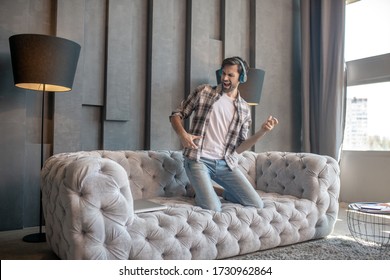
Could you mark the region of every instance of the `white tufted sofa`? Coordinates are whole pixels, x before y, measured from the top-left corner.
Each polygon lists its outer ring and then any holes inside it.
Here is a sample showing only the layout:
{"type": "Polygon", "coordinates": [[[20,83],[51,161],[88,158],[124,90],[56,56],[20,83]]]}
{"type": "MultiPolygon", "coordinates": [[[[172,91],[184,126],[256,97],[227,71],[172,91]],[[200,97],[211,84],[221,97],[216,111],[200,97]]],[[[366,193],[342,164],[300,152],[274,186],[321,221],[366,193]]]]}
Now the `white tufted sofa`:
{"type": "Polygon", "coordinates": [[[304,153],[267,152],[263,153],[245,152],[240,156],[240,167],[264,200],[265,207],[260,209],[224,202],[222,212],[216,212],[195,207],[188,180],[183,167],[183,158],[180,151],[94,151],[56,154],[47,160],[42,170],[42,197],[46,228],[47,241],[52,250],[62,259],[220,259],[289,244],[325,237],[332,232],[338,213],[338,199],[340,184],[338,163],[330,157],[304,153]],[[133,213],[133,199],[148,198],[168,205],[167,210],[137,214],[133,213]]]}

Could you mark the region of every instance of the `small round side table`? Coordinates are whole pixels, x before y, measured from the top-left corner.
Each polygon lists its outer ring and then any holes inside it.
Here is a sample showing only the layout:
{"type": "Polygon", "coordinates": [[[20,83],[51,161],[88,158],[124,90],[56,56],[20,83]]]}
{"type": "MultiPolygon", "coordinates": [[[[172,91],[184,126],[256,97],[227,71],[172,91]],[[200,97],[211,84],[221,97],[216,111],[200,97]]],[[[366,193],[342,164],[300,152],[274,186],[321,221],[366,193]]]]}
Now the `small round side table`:
{"type": "Polygon", "coordinates": [[[383,212],[372,210],[364,210],[359,208],[359,204],[370,204],[363,202],[361,203],[352,203],[348,205],[347,214],[347,221],[348,227],[352,235],[357,242],[363,245],[367,245],[374,246],[378,247],[381,255],[390,249],[390,212],[383,212]]]}

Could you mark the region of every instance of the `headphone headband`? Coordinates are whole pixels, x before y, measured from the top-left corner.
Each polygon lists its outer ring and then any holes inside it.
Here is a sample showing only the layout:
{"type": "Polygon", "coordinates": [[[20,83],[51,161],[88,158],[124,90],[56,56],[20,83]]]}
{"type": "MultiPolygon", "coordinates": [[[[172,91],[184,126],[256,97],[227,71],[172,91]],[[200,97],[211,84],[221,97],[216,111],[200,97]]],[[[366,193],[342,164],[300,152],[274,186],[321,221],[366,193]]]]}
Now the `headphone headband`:
{"type": "Polygon", "coordinates": [[[237,57],[238,60],[242,68],[242,71],[239,78],[240,82],[241,83],[245,83],[247,80],[247,75],[246,68],[243,61],[242,60],[242,59],[237,57]]]}

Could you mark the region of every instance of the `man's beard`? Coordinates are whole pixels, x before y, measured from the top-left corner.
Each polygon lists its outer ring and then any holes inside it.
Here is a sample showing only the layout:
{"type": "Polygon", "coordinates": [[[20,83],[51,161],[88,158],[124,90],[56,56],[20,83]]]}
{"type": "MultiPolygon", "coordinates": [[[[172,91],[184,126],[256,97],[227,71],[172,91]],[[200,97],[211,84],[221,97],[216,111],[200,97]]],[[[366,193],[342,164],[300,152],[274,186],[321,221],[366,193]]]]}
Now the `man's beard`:
{"type": "Polygon", "coordinates": [[[229,87],[225,87],[225,86],[222,82],[222,92],[227,93],[234,91],[237,87],[238,86],[235,86],[232,84],[231,83],[229,87]]]}

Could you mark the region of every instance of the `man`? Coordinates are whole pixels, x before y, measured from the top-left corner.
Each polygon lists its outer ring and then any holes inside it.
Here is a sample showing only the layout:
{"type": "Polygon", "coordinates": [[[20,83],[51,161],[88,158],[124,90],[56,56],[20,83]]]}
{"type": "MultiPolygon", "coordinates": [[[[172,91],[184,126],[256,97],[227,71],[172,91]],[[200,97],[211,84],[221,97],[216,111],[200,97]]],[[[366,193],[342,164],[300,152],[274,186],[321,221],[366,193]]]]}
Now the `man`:
{"type": "Polygon", "coordinates": [[[185,160],[185,169],[188,177],[194,189],[196,203],[203,208],[221,212],[221,202],[213,188],[212,179],[224,188],[223,198],[234,203],[239,203],[246,206],[263,207],[263,201],[242,172],[238,169],[238,159],[237,155],[250,148],[264,135],[278,124],[278,120],[271,116],[264,122],[260,130],[247,139],[247,135],[251,125],[251,116],[249,106],[240,96],[238,89],[239,84],[246,81],[247,63],[239,57],[231,57],[224,60],[221,67],[221,84],[216,87],[208,85],[201,85],[192,92],[170,116],[172,126],[179,137],[184,148],[183,153],[185,160]],[[182,120],[188,118],[194,112],[190,133],[183,128],[182,120]]]}

